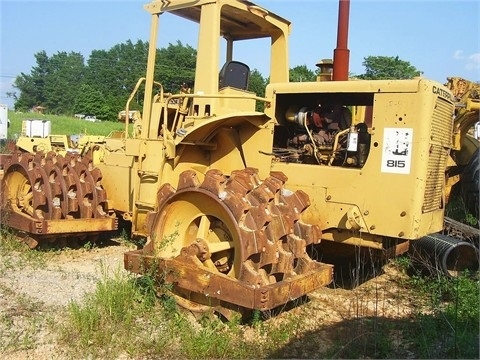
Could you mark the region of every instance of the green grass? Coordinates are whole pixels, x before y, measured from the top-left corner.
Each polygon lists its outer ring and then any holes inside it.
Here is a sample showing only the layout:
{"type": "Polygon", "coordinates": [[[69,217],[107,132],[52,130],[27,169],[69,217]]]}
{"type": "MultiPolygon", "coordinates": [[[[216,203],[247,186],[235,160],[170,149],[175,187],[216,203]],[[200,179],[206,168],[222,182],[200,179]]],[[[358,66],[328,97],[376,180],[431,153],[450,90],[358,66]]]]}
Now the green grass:
{"type": "Polygon", "coordinates": [[[448,358],[479,359],[479,333],[480,313],[479,290],[480,290],[478,272],[475,274],[465,273],[455,278],[449,278],[444,276],[426,277],[415,275],[409,279],[408,284],[421,293],[423,297],[428,300],[431,313],[416,313],[415,321],[409,329],[409,337],[416,348],[417,355],[422,358],[448,358]]]}
{"type": "Polygon", "coordinates": [[[68,319],[59,330],[61,342],[72,357],[115,358],[128,355],[134,358],[232,358],[249,357],[254,356],[253,348],[245,348],[238,338],[240,334],[238,324],[225,324],[217,319],[204,318],[197,323],[179,312],[171,298],[165,297],[160,300],[156,298],[153,279],[148,277],[134,277],[133,275],[117,272],[113,278],[104,277],[103,281],[98,284],[95,292],[82,303],[72,302],[68,309],[68,319]]]}
{"type": "Polygon", "coordinates": [[[446,207],[445,215],[455,220],[470,226],[478,228],[478,219],[468,211],[467,207],[462,199],[461,195],[454,194],[450,198],[448,203],[446,207]]]}
{"type": "Polygon", "coordinates": [[[40,268],[44,266],[48,258],[48,254],[30,250],[26,244],[20,241],[5,227],[0,227],[0,277],[7,269],[13,269],[27,266],[31,266],[33,268],[40,268]]]}
{"type": "MultiPolygon", "coordinates": [[[[413,294],[422,305],[409,316],[393,319],[382,317],[357,315],[338,323],[325,326],[321,324],[307,330],[309,319],[316,308],[306,304],[298,311],[284,313],[281,317],[264,320],[257,314],[249,324],[242,324],[236,321],[225,323],[214,317],[207,316],[194,319],[178,309],[172,298],[164,295],[159,298],[155,295],[160,286],[150,276],[136,277],[130,274],[117,274],[114,278],[106,279],[97,285],[97,290],[83,303],[71,303],[68,312],[68,318],[60,330],[60,342],[71,357],[114,358],[127,356],[139,358],[221,359],[310,358],[400,358],[407,355],[415,358],[436,359],[459,358],[478,358],[478,331],[479,317],[478,278],[467,274],[455,279],[439,276],[434,278],[418,276],[406,277],[403,283],[405,294],[396,301],[410,301],[413,294]]],[[[408,261],[404,260],[397,263],[399,269],[409,265],[408,261]]],[[[376,300],[380,308],[384,300],[380,294],[376,300]]]]}
{"type": "Polygon", "coordinates": [[[121,131],[125,129],[125,124],[123,123],[111,121],[93,122],[82,120],[72,117],[53,115],[45,115],[34,113],[16,113],[12,111],[9,111],[8,116],[11,123],[8,129],[8,139],[14,139],[22,134],[22,124],[23,120],[47,120],[51,122],[51,134],[60,135],[71,135],[82,134],[106,136],[113,131],[121,131]]]}
{"type": "MultiPolygon", "coordinates": [[[[41,304],[32,302],[32,299],[13,291],[3,284],[0,284],[0,293],[9,299],[8,303],[2,304],[2,311],[0,311],[0,353],[6,354],[9,352],[13,352],[32,349],[36,347],[39,329],[46,328],[52,323],[52,317],[38,311],[41,304]],[[19,326],[18,322],[23,322],[22,326],[19,326]]],[[[7,354],[5,358],[10,358],[7,354]]]]}

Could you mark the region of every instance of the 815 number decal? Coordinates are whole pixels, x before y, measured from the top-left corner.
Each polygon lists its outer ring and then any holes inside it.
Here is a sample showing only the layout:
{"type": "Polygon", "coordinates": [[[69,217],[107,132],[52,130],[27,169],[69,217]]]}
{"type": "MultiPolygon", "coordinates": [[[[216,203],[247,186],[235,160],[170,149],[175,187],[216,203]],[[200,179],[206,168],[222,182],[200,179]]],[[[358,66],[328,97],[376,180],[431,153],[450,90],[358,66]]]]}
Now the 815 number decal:
{"type": "Polygon", "coordinates": [[[405,168],[406,164],[404,160],[387,160],[386,165],[387,167],[394,168],[405,168]]]}

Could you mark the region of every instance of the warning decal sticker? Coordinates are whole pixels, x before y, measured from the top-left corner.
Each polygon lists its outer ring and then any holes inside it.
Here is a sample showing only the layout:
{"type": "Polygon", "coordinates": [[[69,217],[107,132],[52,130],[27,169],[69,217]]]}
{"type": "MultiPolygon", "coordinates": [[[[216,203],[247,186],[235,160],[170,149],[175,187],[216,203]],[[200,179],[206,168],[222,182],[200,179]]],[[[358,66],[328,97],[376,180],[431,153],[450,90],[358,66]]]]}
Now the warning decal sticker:
{"type": "Polygon", "coordinates": [[[413,128],[384,128],[384,137],[382,155],[382,159],[381,172],[401,174],[409,174],[411,166],[411,158],[413,134],[413,128]]]}

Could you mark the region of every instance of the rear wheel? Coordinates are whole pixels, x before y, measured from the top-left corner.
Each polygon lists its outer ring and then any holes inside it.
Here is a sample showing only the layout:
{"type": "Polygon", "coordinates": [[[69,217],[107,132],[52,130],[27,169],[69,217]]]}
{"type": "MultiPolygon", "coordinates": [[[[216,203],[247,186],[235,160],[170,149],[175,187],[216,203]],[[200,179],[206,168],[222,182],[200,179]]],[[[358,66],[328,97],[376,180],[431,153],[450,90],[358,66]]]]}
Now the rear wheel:
{"type": "Polygon", "coordinates": [[[89,153],[82,156],[76,153],[67,153],[64,157],[52,151],[46,154],[40,152],[33,154],[16,150],[6,162],[2,182],[1,204],[4,215],[1,222],[14,229],[29,233],[31,247],[37,246],[40,241],[55,242],[61,243],[66,238],[85,237],[85,234],[65,233],[61,234],[31,233],[31,229],[37,226],[43,226],[42,221],[55,220],[86,219],[107,217],[106,208],[106,194],[101,184],[102,175],[99,169],[94,167],[89,153]]]}
{"type": "Polygon", "coordinates": [[[51,219],[54,213],[54,205],[52,199],[52,194],[47,175],[40,166],[37,165],[39,158],[31,154],[18,152],[12,156],[12,160],[5,169],[4,184],[3,188],[5,205],[8,209],[7,213],[14,212],[24,214],[36,220],[51,219]]]}

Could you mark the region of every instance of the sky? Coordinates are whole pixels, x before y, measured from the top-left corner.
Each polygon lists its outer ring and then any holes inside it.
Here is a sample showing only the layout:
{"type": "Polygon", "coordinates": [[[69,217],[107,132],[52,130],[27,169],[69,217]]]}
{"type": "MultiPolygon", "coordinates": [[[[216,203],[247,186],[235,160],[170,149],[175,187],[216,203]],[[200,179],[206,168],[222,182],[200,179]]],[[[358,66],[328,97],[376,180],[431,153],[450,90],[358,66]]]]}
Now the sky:
{"type": "MultiPolygon", "coordinates": [[[[449,76],[458,76],[474,81],[480,81],[480,0],[350,0],[349,32],[348,47],[350,54],[350,74],[361,74],[366,71],[362,63],[367,56],[397,56],[422,72],[424,77],[444,83],[449,76]]],[[[36,65],[35,54],[44,50],[49,57],[59,52],[80,52],[87,60],[92,50],[107,50],[130,39],[134,44],[137,40],[148,41],[150,26],[150,15],[142,8],[149,0],[0,0],[0,103],[13,107],[13,100],[6,95],[15,90],[12,86],[16,76],[22,73],[29,74],[36,65]]],[[[253,0],[254,3],[292,22],[289,57],[290,68],[304,64],[313,71],[319,59],[332,58],[337,41],[338,0],[253,0]]],[[[160,31],[158,47],[163,48],[178,41],[196,48],[197,34],[196,25],[169,14],[160,16],[160,31]]],[[[267,44],[261,40],[235,49],[234,59],[244,62],[268,77],[268,60],[261,48],[267,44]]]]}

